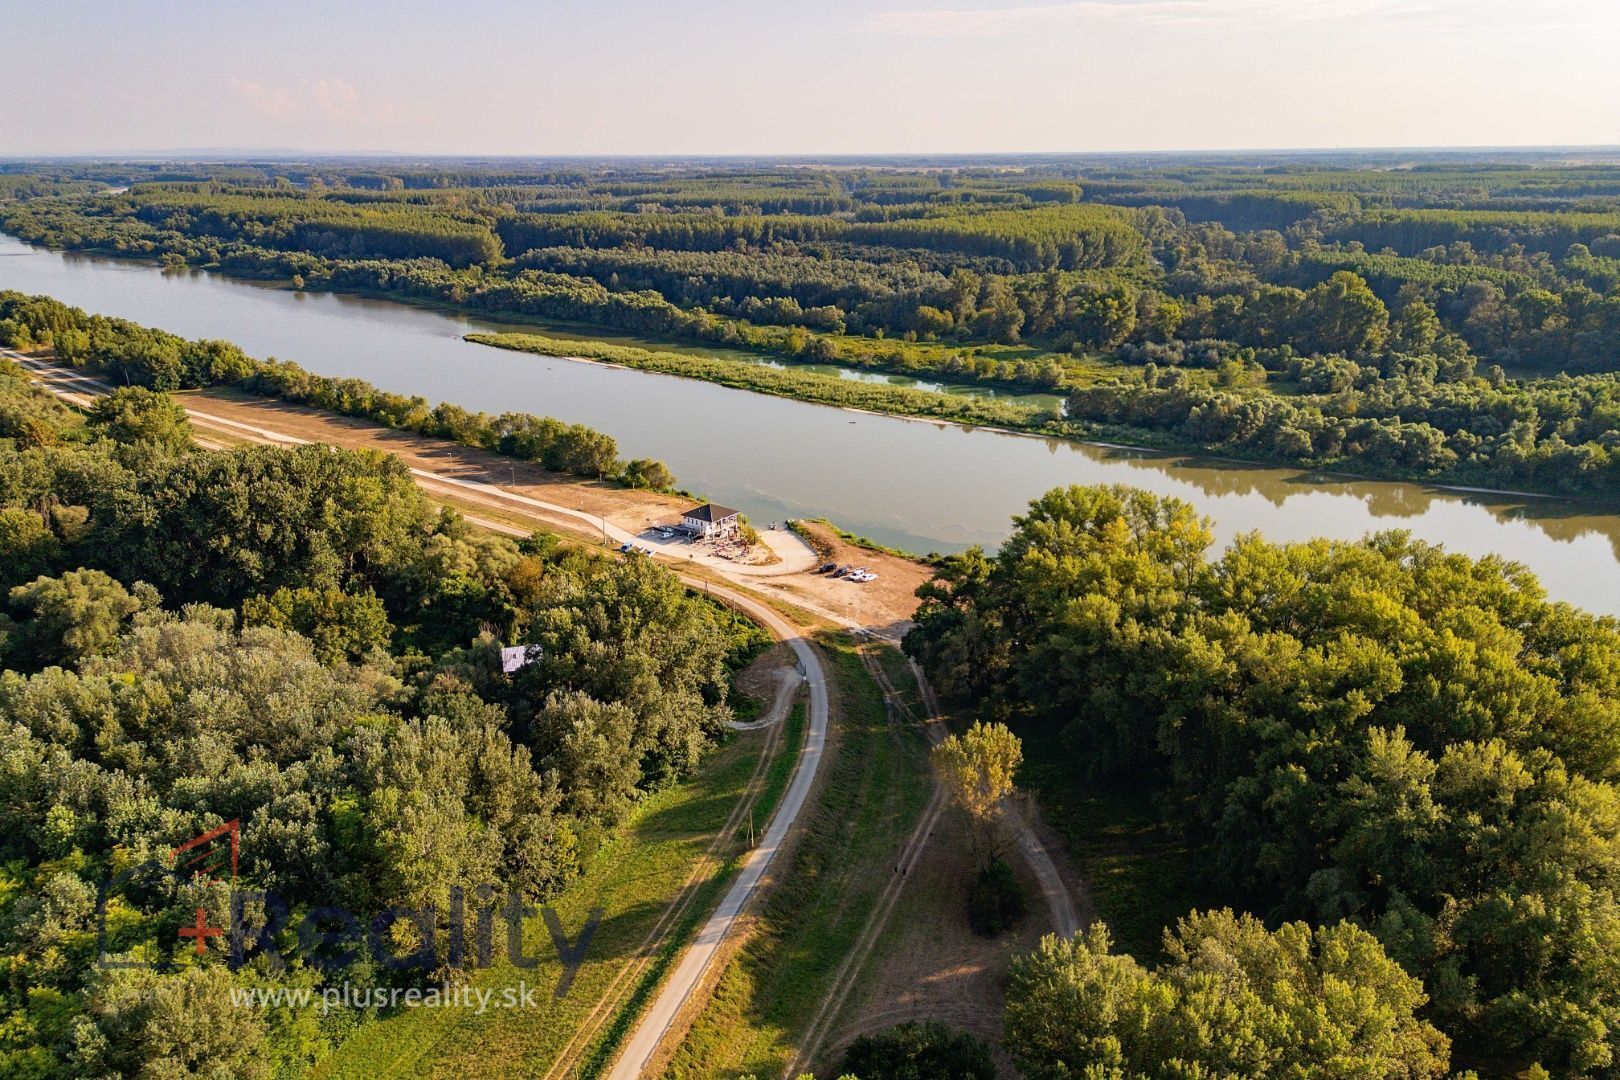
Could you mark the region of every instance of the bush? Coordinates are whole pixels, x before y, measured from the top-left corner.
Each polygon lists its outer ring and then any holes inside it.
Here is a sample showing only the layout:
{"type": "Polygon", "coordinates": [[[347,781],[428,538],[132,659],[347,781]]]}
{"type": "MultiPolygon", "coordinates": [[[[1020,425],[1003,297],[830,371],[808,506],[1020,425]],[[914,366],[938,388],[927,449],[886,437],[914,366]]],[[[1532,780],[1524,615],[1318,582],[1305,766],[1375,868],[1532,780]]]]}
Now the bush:
{"type": "Polygon", "coordinates": [[[620,475],[620,480],[626,487],[664,491],[673,488],[676,477],[662,461],[653,459],[635,459],[626,463],[620,475]]]}
{"type": "Polygon", "coordinates": [[[1006,862],[997,858],[976,875],[969,890],[967,907],[969,924],[975,933],[991,938],[1013,926],[1024,916],[1028,904],[1025,892],[1006,862]]]}
{"type": "Polygon", "coordinates": [[[903,1024],[885,1031],[860,1037],[849,1046],[840,1065],[839,1074],[857,1076],[862,1080],[992,1080],[997,1074],[987,1045],[977,1037],[932,1022],[914,1023],[903,1024]]]}

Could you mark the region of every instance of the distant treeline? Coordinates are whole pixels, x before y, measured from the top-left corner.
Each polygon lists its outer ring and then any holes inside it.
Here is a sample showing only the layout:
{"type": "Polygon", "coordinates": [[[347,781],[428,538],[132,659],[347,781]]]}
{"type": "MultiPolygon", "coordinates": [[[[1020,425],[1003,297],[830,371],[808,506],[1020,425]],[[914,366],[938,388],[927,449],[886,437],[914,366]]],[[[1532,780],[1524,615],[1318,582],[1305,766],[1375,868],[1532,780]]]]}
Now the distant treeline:
{"type": "Polygon", "coordinates": [[[157,189],[146,196],[129,199],[135,219],[194,237],[216,237],[271,249],[303,251],[335,258],[437,259],[457,268],[498,260],[502,247],[487,225],[459,220],[424,207],[374,203],[359,205],[339,200],[157,189]]]}
{"type": "Polygon", "coordinates": [[[1495,253],[1511,248],[1562,254],[1575,244],[1588,245],[1620,237],[1620,212],[1590,213],[1468,210],[1372,210],[1327,232],[1332,239],[1354,241],[1374,249],[1389,248],[1402,255],[1416,255],[1429,248],[1465,243],[1480,251],[1495,253]]]}
{"type": "MultiPolygon", "coordinates": [[[[1555,169],[1531,180],[1491,170],[1474,178],[1487,192],[1459,210],[1470,177],[1407,183],[1358,172],[1251,175],[1141,175],[1094,178],[1086,190],[1068,178],[775,173],[668,176],[557,177],[553,184],[405,187],[359,173],[351,184],[144,183],[122,195],[72,195],[66,181],[12,182],[0,220],[19,236],[55,245],[177,260],[329,287],[410,290],[437,262],[456,276],[437,291],[445,301],[701,339],[706,314],[748,326],[794,326],[833,333],[970,343],[1032,342],[1049,351],[1108,356],[1124,345],[1255,335],[1220,308],[1236,304],[1267,320],[1266,298],[1277,288],[1311,287],[1342,267],[1363,274],[1391,309],[1419,297],[1437,311],[1445,328],[1487,359],[1554,370],[1609,370],[1618,365],[1613,294],[1620,276],[1620,194],[1612,206],[1579,192],[1617,190],[1601,171],[1582,170],[1564,209],[1491,209],[1489,183],[1517,193],[1508,203],[1543,203],[1559,190],[1555,169]],[[548,302],[536,305],[532,278],[510,293],[527,269],[545,271],[548,302]],[[1104,321],[1092,310],[1096,294],[1124,290],[1104,321]],[[398,263],[401,273],[356,272],[350,263],[398,263]],[[579,302],[593,283],[617,298],[579,302]],[[957,270],[974,274],[972,294],[956,279],[957,270]],[[1440,206],[1394,206],[1429,199],[1440,206]]],[[[1271,332],[1301,352],[1335,351],[1334,343],[1280,328],[1271,332]]]]}

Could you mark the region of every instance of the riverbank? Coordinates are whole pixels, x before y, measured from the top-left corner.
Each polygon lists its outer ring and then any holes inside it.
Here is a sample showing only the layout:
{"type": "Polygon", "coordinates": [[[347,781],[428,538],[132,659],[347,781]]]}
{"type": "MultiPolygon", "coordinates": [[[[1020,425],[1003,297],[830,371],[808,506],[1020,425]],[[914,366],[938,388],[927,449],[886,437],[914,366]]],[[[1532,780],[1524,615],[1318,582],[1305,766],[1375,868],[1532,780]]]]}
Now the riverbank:
{"type": "MultiPolygon", "coordinates": [[[[554,337],[656,351],[691,350],[692,354],[726,361],[729,353],[750,358],[734,361],[759,366],[828,366],[854,375],[871,374],[937,384],[940,389],[900,388],[986,400],[1050,398],[1057,408],[1064,391],[1056,387],[1044,389],[993,377],[957,378],[936,369],[943,355],[955,352],[940,344],[893,341],[882,342],[817,333],[815,339],[833,343],[833,355],[807,361],[777,347],[777,343],[754,344],[747,341],[721,343],[688,335],[648,335],[616,325],[542,316],[511,309],[491,309],[434,295],[335,283],[327,279],[299,282],[281,274],[257,273],[215,262],[164,263],[143,252],[96,246],[68,247],[33,238],[0,233],[44,251],[136,263],[161,271],[207,273],[293,295],[323,294],[401,305],[438,314],[521,327],[535,327],[554,337]],[[875,352],[856,361],[840,343],[848,341],[865,347],[879,345],[931,358],[920,366],[883,361],[875,352]]],[[[979,343],[965,347],[968,353],[1002,359],[1052,358],[1050,354],[1026,345],[1012,346],[979,343]]],[[[738,323],[764,333],[789,332],[791,327],[760,327],[738,323]]]]}
{"type": "MultiPolygon", "coordinates": [[[[1620,507],[1620,496],[1590,489],[1590,476],[1562,471],[1544,484],[1517,478],[1506,484],[1500,473],[1485,467],[1455,466],[1438,471],[1375,465],[1364,458],[1299,458],[1227,445],[1215,447],[1167,432],[1108,423],[1058,419],[1053,408],[1020,404],[1004,397],[974,396],[976,390],[1030,396],[1034,391],[982,380],[971,384],[949,383],[940,391],[875,383],[805,369],[828,366],[846,373],[903,373],[893,366],[857,363],[842,354],[823,362],[796,359],[762,347],[681,342],[612,327],[481,308],[433,297],[322,284],[300,292],[280,278],[214,267],[194,276],[251,283],[268,293],[289,297],[340,297],[461,319],[540,328],[548,333],[505,331],[456,335],[478,344],[502,344],[493,338],[549,342],[544,348],[518,348],[557,358],[588,360],[845,409],[1102,447],[1121,447],[1156,453],[1196,456],[1205,460],[1298,469],[1322,476],[1326,482],[1357,480],[1412,482],[1438,490],[1505,498],[1547,497],[1584,503],[1595,513],[1608,514],[1620,507]],[[727,358],[726,353],[752,355],[752,359],[727,358]],[[773,357],[786,366],[771,367],[773,357]]],[[[86,248],[73,251],[157,268],[153,260],[124,252],[86,248]]],[[[1107,374],[1105,366],[1068,367],[1068,378],[1088,382],[1107,374]]],[[[982,346],[975,349],[1005,359],[1031,352],[1029,346],[982,346]]],[[[935,350],[943,347],[919,343],[886,342],[892,349],[935,350]]],[[[819,336],[829,342],[874,345],[869,339],[819,336]]],[[[906,378],[944,378],[928,371],[907,369],[906,378]]],[[[22,240],[41,254],[59,250],[22,240]]]]}
{"type": "MultiPolygon", "coordinates": [[[[1184,500],[1210,520],[1217,551],[1251,530],[1281,543],[1324,535],[1347,541],[1393,527],[1475,557],[1498,555],[1531,567],[1555,597],[1601,612],[1620,613],[1620,518],[1567,500],[1453,493],[1433,484],[1345,480],[1313,468],[1238,465],[1236,456],[1099,447],[1092,442],[960,424],[818,405],[597,362],[567,361],[468,344],[466,321],[414,305],[257,286],[214,273],[149,273],[129,262],[66,257],[0,236],[0,287],[51,295],[90,311],[170,330],[189,338],[234,341],[250,356],[289,358],[339,383],[358,378],[388,393],[449,402],[495,415],[517,409],[585,424],[618,439],[623,456],[663,458],[685,487],[746,513],[757,523],[825,517],[882,545],[915,552],[996,549],[1031,498],[1066,484],[1124,484],[1184,500]]],[[[869,596],[862,586],[849,586],[843,598],[869,596]]],[[[497,484],[510,468],[493,457],[497,484]]]]}
{"type": "Polygon", "coordinates": [[[1039,418],[1051,415],[1041,410],[923,390],[861,382],[787,368],[775,368],[746,362],[527,334],[497,334],[477,333],[465,335],[465,340],[480,345],[561,358],[590,360],[643,371],[697,379],[729,387],[824,405],[888,414],[1024,431],[1038,430],[1039,418]]]}
{"type": "MultiPolygon", "coordinates": [[[[789,530],[761,528],[762,548],[776,555],[776,563],[756,565],[722,557],[707,546],[661,539],[655,526],[679,522],[690,501],[673,495],[580,478],[546,469],[536,462],[505,458],[487,450],[227,387],[182,392],[178,398],[212,440],[227,442],[318,443],[389,454],[403,461],[436,498],[487,513],[498,506],[543,521],[549,531],[609,547],[628,541],[675,565],[718,573],[766,595],[836,623],[861,624],[894,641],[903,634],[916,607],[916,588],[932,575],[931,567],[906,559],[883,556],[861,559],[879,574],[878,580],[865,585],[811,572],[819,561],[814,552],[789,530]]],[[[73,370],[35,362],[29,369],[49,387],[71,393],[87,389],[73,370]]],[[[826,531],[844,561],[855,561],[860,552],[846,548],[830,529],[826,531]]]]}
{"type": "Polygon", "coordinates": [[[1558,489],[1520,489],[1492,486],[1489,476],[1457,468],[1436,476],[1399,469],[1346,468],[1339,462],[1322,463],[1233,451],[1215,453],[1195,442],[1140,429],[1060,421],[1045,410],[1013,407],[992,402],[972,402],[958,408],[958,399],[943,393],[861,383],[789,369],[764,368],[755,364],[532,334],[471,333],[464,339],[475,344],[556,358],[595,363],[710,382],[727,387],[846,409],[938,423],[958,423],[1014,435],[1063,440],[1106,449],[1194,455],[1209,461],[1304,469],[1334,480],[1396,481],[1422,484],[1438,490],[1513,498],[1553,498],[1587,503],[1601,512],[1613,512],[1619,504],[1608,496],[1558,489]]]}

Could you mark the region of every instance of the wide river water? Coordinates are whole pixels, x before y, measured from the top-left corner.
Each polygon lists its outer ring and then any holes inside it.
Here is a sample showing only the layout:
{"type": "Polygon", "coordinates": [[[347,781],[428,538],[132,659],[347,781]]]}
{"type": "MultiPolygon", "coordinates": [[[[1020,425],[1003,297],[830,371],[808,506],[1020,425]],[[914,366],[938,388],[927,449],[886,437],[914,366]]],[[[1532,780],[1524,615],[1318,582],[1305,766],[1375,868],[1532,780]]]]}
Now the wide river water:
{"type": "Polygon", "coordinates": [[[50,295],[93,312],[120,316],[186,336],[230,339],[256,356],[290,359],[319,374],[360,377],[387,389],[490,411],[526,411],[589,425],[615,435],[625,456],[661,457],[687,487],[766,522],[789,516],[825,516],[874,540],[922,552],[997,546],[1028,501],[1053,486],[1120,482],[1182,498],[1211,519],[1218,543],[1253,529],[1278,542],[1322,535],[1347,539],[1392,527],[1476,556],[1496,554],[1524,563],[1540,577],[1551,595],[1604,614],[1620,614],[1620,517],[1557,499],[1463,493],[1416,484],[1347,480],[1294,470],[1076,444],[846,411],[740,391],[692,380],[471,345],[460,338],[472,330],[533,329],[377,300],[290,290],[204,272],[163,271],[145,263],[50,253],[0,234],[0,288],[50,295]]]}

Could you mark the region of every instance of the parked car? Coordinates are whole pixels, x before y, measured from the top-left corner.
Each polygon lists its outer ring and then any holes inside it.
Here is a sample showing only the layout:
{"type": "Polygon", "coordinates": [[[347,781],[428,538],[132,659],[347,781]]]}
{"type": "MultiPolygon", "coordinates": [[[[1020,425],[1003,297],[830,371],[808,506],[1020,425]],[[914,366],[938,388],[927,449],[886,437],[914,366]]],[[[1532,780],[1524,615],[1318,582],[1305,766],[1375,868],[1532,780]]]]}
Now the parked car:
{"type": "Polygon", "coordinates": [[[620,553],[628,553],[634,550],[634,545],[628,542],[621,545],[618,549],[620,553]]]}
{"type": "Polygon", "coordinates": [[[828,562],[819,566],[816,572],[822,574],[827,574],[837,569],[837,564],[832,562],[828,562]]]}

